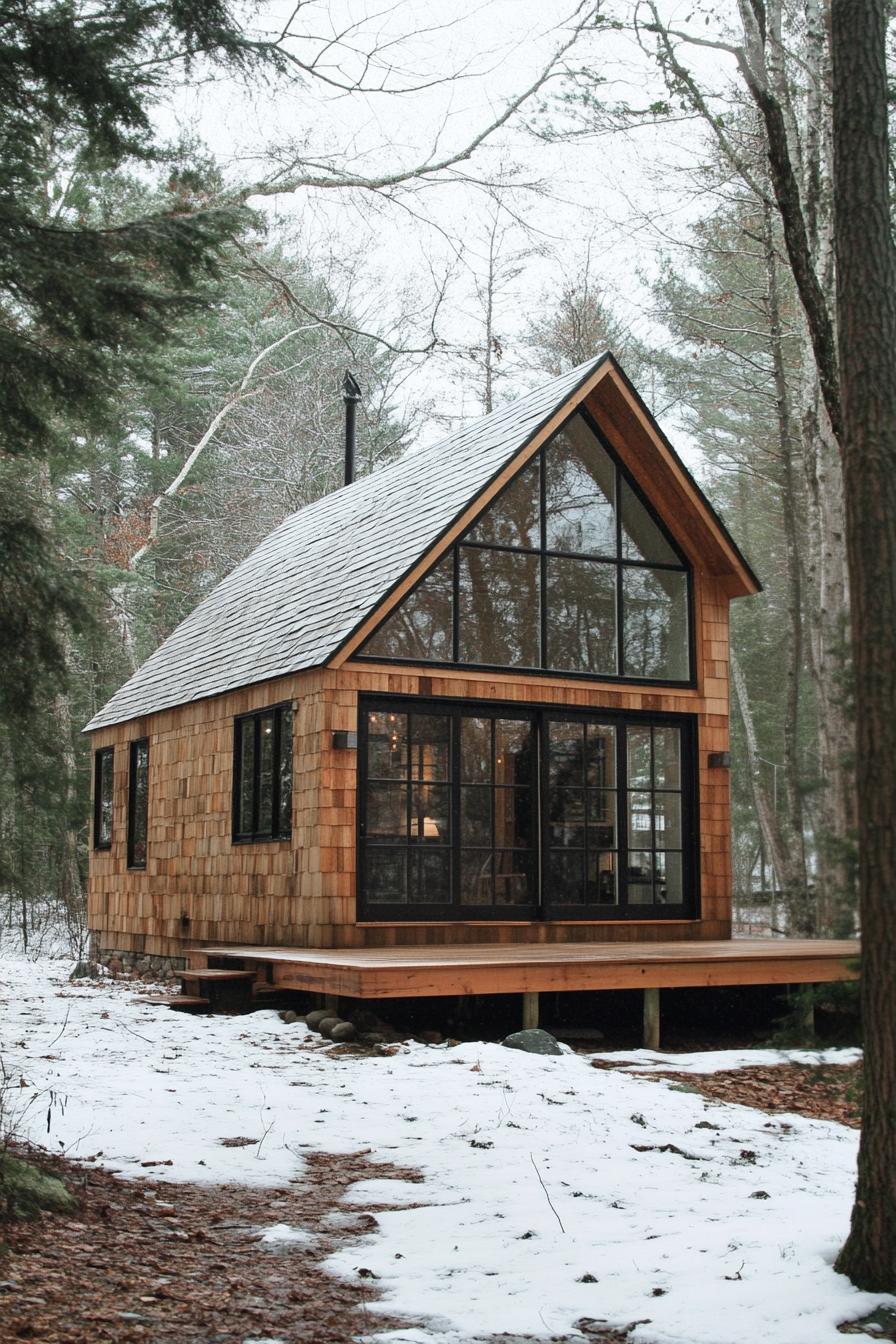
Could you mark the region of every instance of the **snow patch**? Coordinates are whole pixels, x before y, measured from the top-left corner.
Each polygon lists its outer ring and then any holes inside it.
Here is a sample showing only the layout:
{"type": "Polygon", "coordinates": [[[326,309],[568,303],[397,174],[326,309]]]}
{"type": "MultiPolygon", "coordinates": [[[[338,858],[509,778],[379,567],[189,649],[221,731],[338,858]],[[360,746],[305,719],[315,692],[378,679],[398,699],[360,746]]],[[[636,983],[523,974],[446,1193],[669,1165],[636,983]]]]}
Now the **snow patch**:
{"type": "Polygon", "coordinates": [[[748,1068],[798,1064],[811,1066],[832,1065],[852,1065],[862,1058],[862,1050],[851,1048],[831,1048],[823,1050],[790,1049],[775,1050],[763,1049],[712,1051],[692,1053],[668,1054],[644,1049],[631,1051],[595,1052],[592,1057],[610,1062],[629,1071],[648,1072],[673,1072],[709,1075],[713,1073],[748,1068]]]}
{"type": "Polygon", "coordinates": [[[306,1229],[282,1223],[278,1223],[263,1229],[258,1239],[264,1244],[275,1245],[300,1245],[309,1246],[316,1243],[317,1237],[306,1229]]]}
{"type": "MultiPolygon", "coordinates": [[[[20,1131],[35,1141],[152,1181],[207,1181],[279,1186],[306,1171],[302,1153],[355,1154],[421,1172],[423,1183],[367,1178],[349,1192],[343,1217],[356,1220],[364,1205],[387,1205],[363,1239],[344,1244],[325,1262],[330,1271],[357,1281],[360,1266],[378,1276],[367,1304],[367,1338],[376,1312],[407,1317],[414,1325],[382,1332],[381,1344],[460,1344],[501,1334],[537,1338],[576,1335],[576,1321],[589,1316],[618,1329],[638,1320],[632,1344],[843,1344],[836,1325],[896,1300],[858,1291],[831,1266],[846,1233],[854,1189],[857,1135],[838,1124],[726,1105],[622,1070],[594,1069],[589,1056],[540,1057],[482,1042],[439,1051],[413,1043],[386,1057],[333,1055],[265,1010],[242,1017],[186,1017],[136,1001],[133,985],[67,983],[69,964],[8,962],[0,964],[0,978],[12,991],[0,1010],[4,1063],[16,1081],[20,1131]],[[221,1134],[260,1136],[255,1148],[224,1148],[221,1134]]],[[[857,1052],[730,1051],[680,1056],[639,1052],[593,1056],[634,1067],[702,1073],[763,1063],[851,1063],[857,1052]]]]}
{"type": "Polygon", "coordinates": [[[431,1202],[431,1195],[423,1183],[419,1183],[395,1179],[372,1179],[353,1183],[343,1197],[343,1202],[352,1205],[401,1205],[431,1202]]]}

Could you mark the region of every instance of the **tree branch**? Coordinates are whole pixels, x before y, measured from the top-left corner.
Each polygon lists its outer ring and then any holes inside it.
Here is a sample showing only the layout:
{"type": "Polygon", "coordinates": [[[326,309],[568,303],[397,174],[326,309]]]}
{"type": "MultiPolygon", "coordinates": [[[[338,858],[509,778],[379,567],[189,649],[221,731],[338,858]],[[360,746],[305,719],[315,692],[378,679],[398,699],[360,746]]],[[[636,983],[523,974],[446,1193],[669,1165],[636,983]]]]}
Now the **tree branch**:
{"type": "Polygon", "coordinates": [[[309,173],[282,171],[274,176],[243,187],[236,194],[235,200],[241,203],[252,197],[292,193],[304,189],[355,189],[372,192],[382,192],[414,180],[429,179],[471,159],[475,152],[556,74],[558,65],[575,44],[584,30],[593,23],[601,7],[601,1],[581,0],[570,18],[577,16],[571,35],[557,47],[536,78],[528,87],[510,101],[498,115],[462,148],[439,158],[430,158],[417,165],[390,173],[368,176],[360,174],[321,171],[309,173]]]}
{"type": "Polygon", "coordinates": [[[264,348],[250,363],[239,385],[212,419],[205,431],[186,459],[177,475],[169,485],[153,502],[150,512],[150,529],[147,541],[132,554],[128,562],[128,568],[133,571],[157,540],[158,534],[160,511],[165,499],[174,497],[223,422],[238,405],[257,395],[263,388],[249,390],[249,386],[259,365],[270,355],[289,340],[300,334],[314,329],[315,324],[294,328],[264,348]]]}

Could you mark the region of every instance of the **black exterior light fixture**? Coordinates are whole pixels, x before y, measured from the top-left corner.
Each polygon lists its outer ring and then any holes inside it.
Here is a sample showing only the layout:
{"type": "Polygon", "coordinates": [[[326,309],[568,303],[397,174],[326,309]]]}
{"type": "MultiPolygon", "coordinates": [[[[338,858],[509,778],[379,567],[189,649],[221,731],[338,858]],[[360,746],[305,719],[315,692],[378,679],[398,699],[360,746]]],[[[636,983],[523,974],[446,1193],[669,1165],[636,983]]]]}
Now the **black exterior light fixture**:
{"type": "Polygon", "coordinates": [[[708,756],[708,764],[709,768],[722,769],[730,769],[731,763],[731,755],[729,751],[721,751],[717,752],[710,752],[708,756]]]}
{"type": "Polygon", "coordinates": [[[337,730],[332,733],[332,748],[335,750],[357,750],[358,742],[358,736],[356,731],[337,730]]]}

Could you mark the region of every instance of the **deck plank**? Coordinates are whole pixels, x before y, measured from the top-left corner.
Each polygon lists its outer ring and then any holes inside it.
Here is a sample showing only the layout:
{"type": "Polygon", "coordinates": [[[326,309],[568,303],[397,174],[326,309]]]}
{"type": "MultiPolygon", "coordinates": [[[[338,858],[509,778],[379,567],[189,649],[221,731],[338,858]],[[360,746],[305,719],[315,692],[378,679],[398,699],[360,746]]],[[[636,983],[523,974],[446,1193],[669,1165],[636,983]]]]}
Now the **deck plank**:
{"type": "Polygon", "coordinates": [[[210,946],[199,949],[204,955],[270,965],[276,986],[363,998],[391,998],[554,991],[799,983],[816,983],[857,978],[858,940],[764,939],[737,939],[717,942],[618,943],[437,946],[347,949],[268,947],[248,945],[210,946]]]}

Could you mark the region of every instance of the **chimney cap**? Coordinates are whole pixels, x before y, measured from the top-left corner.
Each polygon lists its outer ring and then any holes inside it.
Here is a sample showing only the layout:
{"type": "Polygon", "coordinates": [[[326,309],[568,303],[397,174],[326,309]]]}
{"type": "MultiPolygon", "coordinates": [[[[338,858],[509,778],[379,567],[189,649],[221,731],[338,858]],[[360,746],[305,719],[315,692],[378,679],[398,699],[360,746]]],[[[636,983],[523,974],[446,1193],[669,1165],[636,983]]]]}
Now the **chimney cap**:
{"type": "Polygon", "coordinates": [[[359,401],[361,398],[361,389],[356,379],[350,371],[346,370],[344,374],[343,383],[343,397],[345,401],[359,401]]]}

